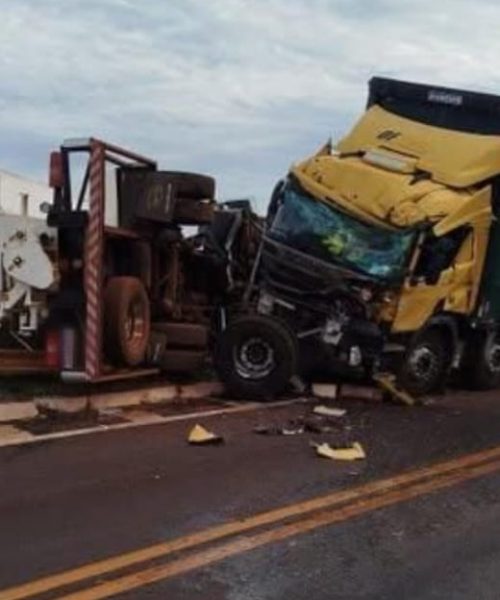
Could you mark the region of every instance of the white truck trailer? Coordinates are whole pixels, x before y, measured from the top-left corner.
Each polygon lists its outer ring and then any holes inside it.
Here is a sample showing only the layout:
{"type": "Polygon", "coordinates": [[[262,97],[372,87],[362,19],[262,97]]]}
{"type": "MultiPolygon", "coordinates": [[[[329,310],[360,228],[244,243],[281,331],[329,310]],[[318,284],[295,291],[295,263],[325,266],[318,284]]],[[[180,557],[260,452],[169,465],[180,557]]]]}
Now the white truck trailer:
{"type": "Polygon", "coordinates": [[[57,275],[50,257],[51,251],[55,246],[57,232],[46,225],[46,217],[41,208],[44,203],[51,203],[52,192],[49,186],[15,174],[0,170],[0,338],[2,349],[2,370],[13,371],[37,370],[44,365],[40,353],[34,350],[33,340],[37,337],[40,324],[47,313],[47,304],[46,299],[48,291],[56,282],[57,275]],[[19,362],[21,356],[27,359],[19,362]]]}
{"type": "Polygon", "coordinates": [[[0,213],[5,213],[13,215],[19,215],[23,214],[23,207],[25,202],[27,208],[27,212],[30,217],[40,218],[45,221],[47,219],[40,210],[40,205],[44,202],[52,202],[52,191],[48,185],[4,170],[0,169],[0,213]]]}

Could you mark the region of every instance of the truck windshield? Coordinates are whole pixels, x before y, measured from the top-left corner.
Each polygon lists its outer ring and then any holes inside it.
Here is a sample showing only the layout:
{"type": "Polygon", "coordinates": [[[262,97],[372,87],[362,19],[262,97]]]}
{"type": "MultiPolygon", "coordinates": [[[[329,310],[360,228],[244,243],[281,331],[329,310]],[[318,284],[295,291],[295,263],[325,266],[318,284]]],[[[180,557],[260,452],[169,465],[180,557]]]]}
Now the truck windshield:
{"type": "Polygon", "coordinates": [[[394,231],[366,224],[337,209],[300,192],[295,186],[288,183],[283,191],[282,202],[268,232],[270,238],[320,259],[381,279],[397,280],[403,277],[407,258],[415,235],[413,231],[394,231]]]}

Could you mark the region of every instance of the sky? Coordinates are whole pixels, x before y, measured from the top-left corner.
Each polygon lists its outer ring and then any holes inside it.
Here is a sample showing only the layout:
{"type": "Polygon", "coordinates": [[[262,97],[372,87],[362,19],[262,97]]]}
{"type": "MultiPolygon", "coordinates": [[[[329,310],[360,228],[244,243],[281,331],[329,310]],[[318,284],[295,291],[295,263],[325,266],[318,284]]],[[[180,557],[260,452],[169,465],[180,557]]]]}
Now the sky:
{"type": "Polygon", "coordinates": [[[274,183],[286,173],[291,163],[311,154],[331,136],[335,141],[348,131],[365,105],[368,79],[375,74],[500,94],[500,3],[490,0],[210,0],[0,0],[0,167],[46,181],[48,154],[66,138],[95,136],[155,158],[163,169],[205,172],[216,177],[219,199],[251,197],[258,209],[264,210],[274,183]]]}

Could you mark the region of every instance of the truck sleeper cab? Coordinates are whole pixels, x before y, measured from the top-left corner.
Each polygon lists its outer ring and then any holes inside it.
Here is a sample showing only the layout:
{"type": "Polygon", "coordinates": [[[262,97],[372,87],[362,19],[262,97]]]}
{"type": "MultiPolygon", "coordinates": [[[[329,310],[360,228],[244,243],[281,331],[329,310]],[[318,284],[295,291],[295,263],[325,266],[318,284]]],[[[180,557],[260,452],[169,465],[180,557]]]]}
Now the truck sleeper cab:
{"type": "Polygon", "coordinates": [[[492,387],[500,381],[500,345],[497,332],[500,315],[500,267],[497,259],[500,242],[497,219],[500,166],[500,101],[498,97],[374,77],[371,81],[367,110],[350,133],[333,148],[329,143],[312,157],[293,166],[286,180],[277,186],[271,199],[261,250],[248,291],[244,317],[236,318],[220,338],[218,370],[235,393],[262,397],[282,391],[291,376],[325,364],[339,372],[351,367],[372,373],[387,368],[396,371],[400,383],[410,394],[426,394],[441,388],[453,367],[459,366],[469,382],[477,387],[492,387]],[[272,321],[272,336],[260,333],[272,321]],[[252,320],[259,323],[259,336],[252,327],[252,320]],[[255,334],[240,335],[240,327],[255,334]]]}

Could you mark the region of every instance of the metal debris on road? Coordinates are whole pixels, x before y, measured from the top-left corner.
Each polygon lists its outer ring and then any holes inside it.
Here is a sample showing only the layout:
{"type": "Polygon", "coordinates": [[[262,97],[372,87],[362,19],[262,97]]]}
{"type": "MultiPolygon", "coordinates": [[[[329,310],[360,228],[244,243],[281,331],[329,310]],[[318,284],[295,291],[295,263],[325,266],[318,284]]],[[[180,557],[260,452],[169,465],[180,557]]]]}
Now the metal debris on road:
{"type": "Polygon", "coordinates": [[[279,435],[280,433],[280,428],[277,426],[273,425],[269,425],[259,424],[253,428],[253,432],[257,434],[264,435],[279,435]]]}
{"type": "Polygon", "coordinates": [[[320,416],[313,415],[305,420],[304,425],[306,431],[312,433],[319,434],[330,433],[338,430],[340,425],[338,421],[334,421],[330,419],[326,419],[320,416]]]}
{"type": "Polygon", "coordinates": [[[351,428],[345,422],[338,420],[348,412],[344,409],[319,405],[313,409],[312,414],[300,416],[289,420],[284,423],[275,422],[268,424],[262,423],[257,425],[253,428],[253,432],[262,435],[280,435],[289,436],[302,434],[306,432],[320,434],[337,432],[341,429],[346,430],[351,428]]]}
{"type": "Polygon", "coordinates": [[[302,419],[297,419],[289,421],[286,425],[278,425],[274,424],[270,425],[261,424],[254,427],[253,431],[258,434],[265,435],[281,435],[286,436],[299,435],[305,432],[305,428],[302,419]]]}
{"type": "Polygon", "coordinates": [[[333,448],[327,443],[325,442],[320,444],[315,443],[311,444],[316,448],[317,455],[329,459],[343,461],[352,461],[364,459],[367,457],[362,446],[359,442],[354,442],[351,447],[337,448],[333,448]]]}
{"type": "Polygon", "coordinates": [[[314,414],[326,417],[342,417],[346,414],[346,410],[338,408],[325,406],[326,405],[318,405],[314,407],[313,412],[314,414]]]}
{"type": "Polygon", "coordinates": [[[224,438],[221,436],[209,431],[202,426],[197,423],[191,430],[188,437],[188,443],[195,445],[218,445],[224,443],[224,438]]]}
{"type": "Polygon", "coordinates": [[[293,426],[283,427],[281,430],[281,434],[285,436],[299,435],[303,433],[304,433],[305,429],[303,425],[291,425],[293,426]]]}

